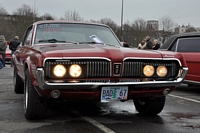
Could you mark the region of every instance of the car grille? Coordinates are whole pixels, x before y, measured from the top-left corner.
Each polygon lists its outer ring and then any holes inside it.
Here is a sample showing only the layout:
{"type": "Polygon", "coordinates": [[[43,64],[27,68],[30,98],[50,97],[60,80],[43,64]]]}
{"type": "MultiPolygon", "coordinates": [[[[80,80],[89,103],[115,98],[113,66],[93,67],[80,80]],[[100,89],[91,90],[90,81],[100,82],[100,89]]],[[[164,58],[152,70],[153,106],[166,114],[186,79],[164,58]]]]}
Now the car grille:
{"type": "MultiPolygon", "coordinates": [[[[159,66],[166,66],[168,70],[168,73],[166,77],[172,77],[177,76],[179,68],[178,62],[176,61],[162,61],[164,60],[159,61],[155,60],[156,61],[152,60],[144,60],[138,61],[129,59],[129,60],[124,61],[124,65],[122,75],[122,77],[146,77],[143,74],[143,67],[146,65],[151,65],[155,67],[155,68],[159,66]]],[[[156,77],[156,75],[152,76],[155,77],[156,77]]]]}
{"type": "MultiPolygon", "coordinates": [[[[87,78],[85,77],[92,78],[97,78],[95,77],[101,78],[110,77],[111,75],[111,62],[107,60],[101,59],[83,60],[73,60],[69,59],[71,60],[47,60],[45,63],[45,75],[52,78],[54,77],[52,73],[52,70],[55,65],[60,64],[64,65],[67,69],[70,65],[75,64],[79,64],[83,69],[83,73],[84,73],[81,78],[87,78]]],[[[67,76],[66,76],[65,78],[71,78],[67,76]]]]}
{"type": "Polygon", "coordinates": [[[87,70],[88,68],[87,76],[90,77],[110,77],[111,75],[111,62],[105,61],[87,61],[87,70]]]}
{"type": "MultiPolygon", "coordinates": [[[[49,59],[45,61],[45,76],[49,78],[55,78],[52,72],[54,66],[58,64],[60,64],[64,65],[67,69],[73,64],[78,64],[82,67],[83,73],[81,77],[78,78],[108,78],[112,77],[112,65],[110,61],[105,59],[81,59],[59,60],[53,59],[49,59]]],[[[155,67],[155,68],[161,65],[164,66],[166,66],[168,70],[168,73],[166,77],[176,77],[178,74],[179,69],[179,65],[177,61],[176,60],[172,61],[154,60],[146,60],[126,59],[122,65],[122,72],[119,76],[122,78],[145,78],[145,76],[143,74],[143,67],[146,65],[151,65],[155,67]]],[[[64,78],[71,78],[68,73],[64,78]]],[[[156,74],[151,77],[157,77],[157,75],[156,74]]]]}

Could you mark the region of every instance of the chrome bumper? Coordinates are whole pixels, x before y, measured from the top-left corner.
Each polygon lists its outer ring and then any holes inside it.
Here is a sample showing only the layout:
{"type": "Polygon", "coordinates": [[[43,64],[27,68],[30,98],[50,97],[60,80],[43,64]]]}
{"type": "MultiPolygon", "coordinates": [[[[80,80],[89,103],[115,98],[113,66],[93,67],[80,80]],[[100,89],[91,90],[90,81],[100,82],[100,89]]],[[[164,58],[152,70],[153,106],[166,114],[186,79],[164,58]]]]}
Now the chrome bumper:
{"type": "Polygon", "coordinates": [[[133,86],[136,88],[153,87],[165,87],[176,86],[180,85],[183,81],[188,71],[188,68],[186,67],[185,66],[182,70],[182,72],[179,77],[175,80],[171,81],[155,81],[131,82],[105,82],[107,83],[99,82],[94,82],[70,83],[51,83],[47,81],[44,80],[44,71],[42,68],[38,68],[36,71],[36,78],[39,88],[43,90],[50,89],[86,89],[94,89],[99,87],[100,86],[133,86]]]}

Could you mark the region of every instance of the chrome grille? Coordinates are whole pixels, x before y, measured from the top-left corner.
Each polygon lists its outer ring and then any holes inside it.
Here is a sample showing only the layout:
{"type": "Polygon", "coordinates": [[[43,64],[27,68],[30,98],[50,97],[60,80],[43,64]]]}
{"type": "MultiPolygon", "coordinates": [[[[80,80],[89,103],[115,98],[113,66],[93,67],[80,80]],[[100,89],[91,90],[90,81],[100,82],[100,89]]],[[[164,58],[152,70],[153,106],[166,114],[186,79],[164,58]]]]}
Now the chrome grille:
{"type": "Polygon", "coordinates": [[[168,71],[167,77],[170,77],[177,76],[179,68],[177,67],[179,67],[178,62],[174,61],[169,61],[171,62],[165,61],[153,61],[155,60],[150,61],[146,61],[144,60],[140,61],[132,60],[127,60],[129,61],[124,61],[124,65],[122,75],[122,77],[144,77],[143,72],[143,67],[146,65],[151,65],[155,67],[160,66],[162,65],[167,67],[168,71]]]}
{"type": "MultiPolygon", "coordinates": [[[[93,78],[99,78],[110,77],[111,75],[111,62],[107,60],[103,59],[85,59],[81,59],[75,60],[77,59],[63,60],[49,59],[45,61],[45,75],[50,78],[54,78],[54,76],[52,74],[53,67],[58,64],[62,64],[63,65],[68,69],[72,64],[77,64],[81,66],[83,71],[83,75],[79,78],[88,78],[86,77],[93,78]]],[[[69,77],[71,76],[67,75],[63,78],[71,78],[69,77]]]]}
{"type": "Polygon", "coordinates": [[[142,68],[142,64],[144,63],[140,62],[124,62],[124,67],[122,76],[126,76],[124,77],[128,76],[126,77],[133,76],[141,76],[143,66],[142,68]]]}
{"type": "Polygon", "coordinates": [[[88,68],[87,72],[88,70],[87,74],[87,77],[110,77],[111,75],[111,63],[106,61],[87,61],[87,70],[88,68]]]}

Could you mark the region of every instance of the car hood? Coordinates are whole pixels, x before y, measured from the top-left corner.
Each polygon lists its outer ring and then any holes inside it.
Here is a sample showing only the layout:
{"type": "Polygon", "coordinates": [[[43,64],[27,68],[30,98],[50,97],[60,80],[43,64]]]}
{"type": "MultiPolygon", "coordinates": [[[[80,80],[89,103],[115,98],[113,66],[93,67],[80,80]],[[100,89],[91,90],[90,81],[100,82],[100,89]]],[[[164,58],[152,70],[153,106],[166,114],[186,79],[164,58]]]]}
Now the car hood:
{"type": "Polygon", "coordinates": [[[145,50],[140,50],[132,48],[117,47],[113,46],[108,46],[93,44],[79,44],[81,45],[75,44],[53,44],[49,45],[39,45],[35,47],[37,49],[42,53],[44,57],[58,57],[62,58],[75,57],[89,57],[89,58],[93,57],[97,57],[108,58],[114,61],[115,60],[122,60],[129,57],[133,58],[173,58],[177,56],[177,54],[170,52],[165,51],[145,50]]]}

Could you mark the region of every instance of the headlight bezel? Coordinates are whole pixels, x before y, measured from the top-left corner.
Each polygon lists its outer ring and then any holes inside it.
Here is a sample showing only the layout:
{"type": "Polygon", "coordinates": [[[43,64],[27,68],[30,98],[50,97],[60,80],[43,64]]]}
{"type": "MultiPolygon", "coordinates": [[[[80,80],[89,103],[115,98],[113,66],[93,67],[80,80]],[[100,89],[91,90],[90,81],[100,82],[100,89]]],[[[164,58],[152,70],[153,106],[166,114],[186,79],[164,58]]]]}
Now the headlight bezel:
{"type": "Polygon", "coordinates": [[[78,64],[72,64],[69,68],[69,75],[74,78],[76,78],[80,77],[83,71],[82,70],[81,66],[78,64]],[[73,68],[74,70],[72,70],[73,68]],[[77,70],[75,70],[75,69],[76,69],[77,70]]]}
{"type": "Polygon", "coordinates": [[[168,71],[169,68],[167,66],[160,64],[162,65],[157,65],[147,64],[143,66],[142,72],[144,77],[149,78],[165,78],[168,74],[169,69],[168,71]],[[164,70],[164,74],[163,75],[157,71],[161,70],[159,69],[163,69],[164,70]],[[147,68],[149,72],[147,74],[147,68]],[[152,71],[149,71],[150,70],[152,71]]]}
{"type": "Polygon", "coordinates": [[[61,64],[58,64],[54,66],[52,72],[55,77],[60,78],[64,77],[66,75],[67,71],[66,67],[65,66],[61,64]]]}
{"type": "Polygon", "coordinates": [[[84,64],[76,64],[79,65],[81,67],[82,71],[81,75],[78,77],[72,77],[69,72],[70,65],[71,66],[75,64],[70,63],[72,64],[59,63],[61,64],[52,64],[47,67],[45,67],[45,77],[47,80],[50,79],[71,79],[86,78],[87,76],[87,66],[84,64]],[[66,69],[67,71],[63,77],[59,77],[54,74],[53,70],[55,66],[56,66],[58,65],[63,65],[66,69]]]}
{"type": "Polygon", "coordinates": [[[143,68],[143,72],[144,76],[148,77],[152,77],[154,75],[155,71],[155,69],[153,65],[145,65],[143,68]]]}
{"type": "Polygon", "coordinates": [[[165,77],[167,75],[168,71],[167,67],[163,65],[159,66],[156,68],[156,73],[158,76],[162,78],[162,77],[165,77]],[[160,71],[165,71],[164,74],[161,72],[160,71]],[[159,74],[159,72],[161,73],[159,74]],[[161,70],[162,69],[162,70],[161,70]],[[159,71],[160,70],[160,71],[159,71]]]}

